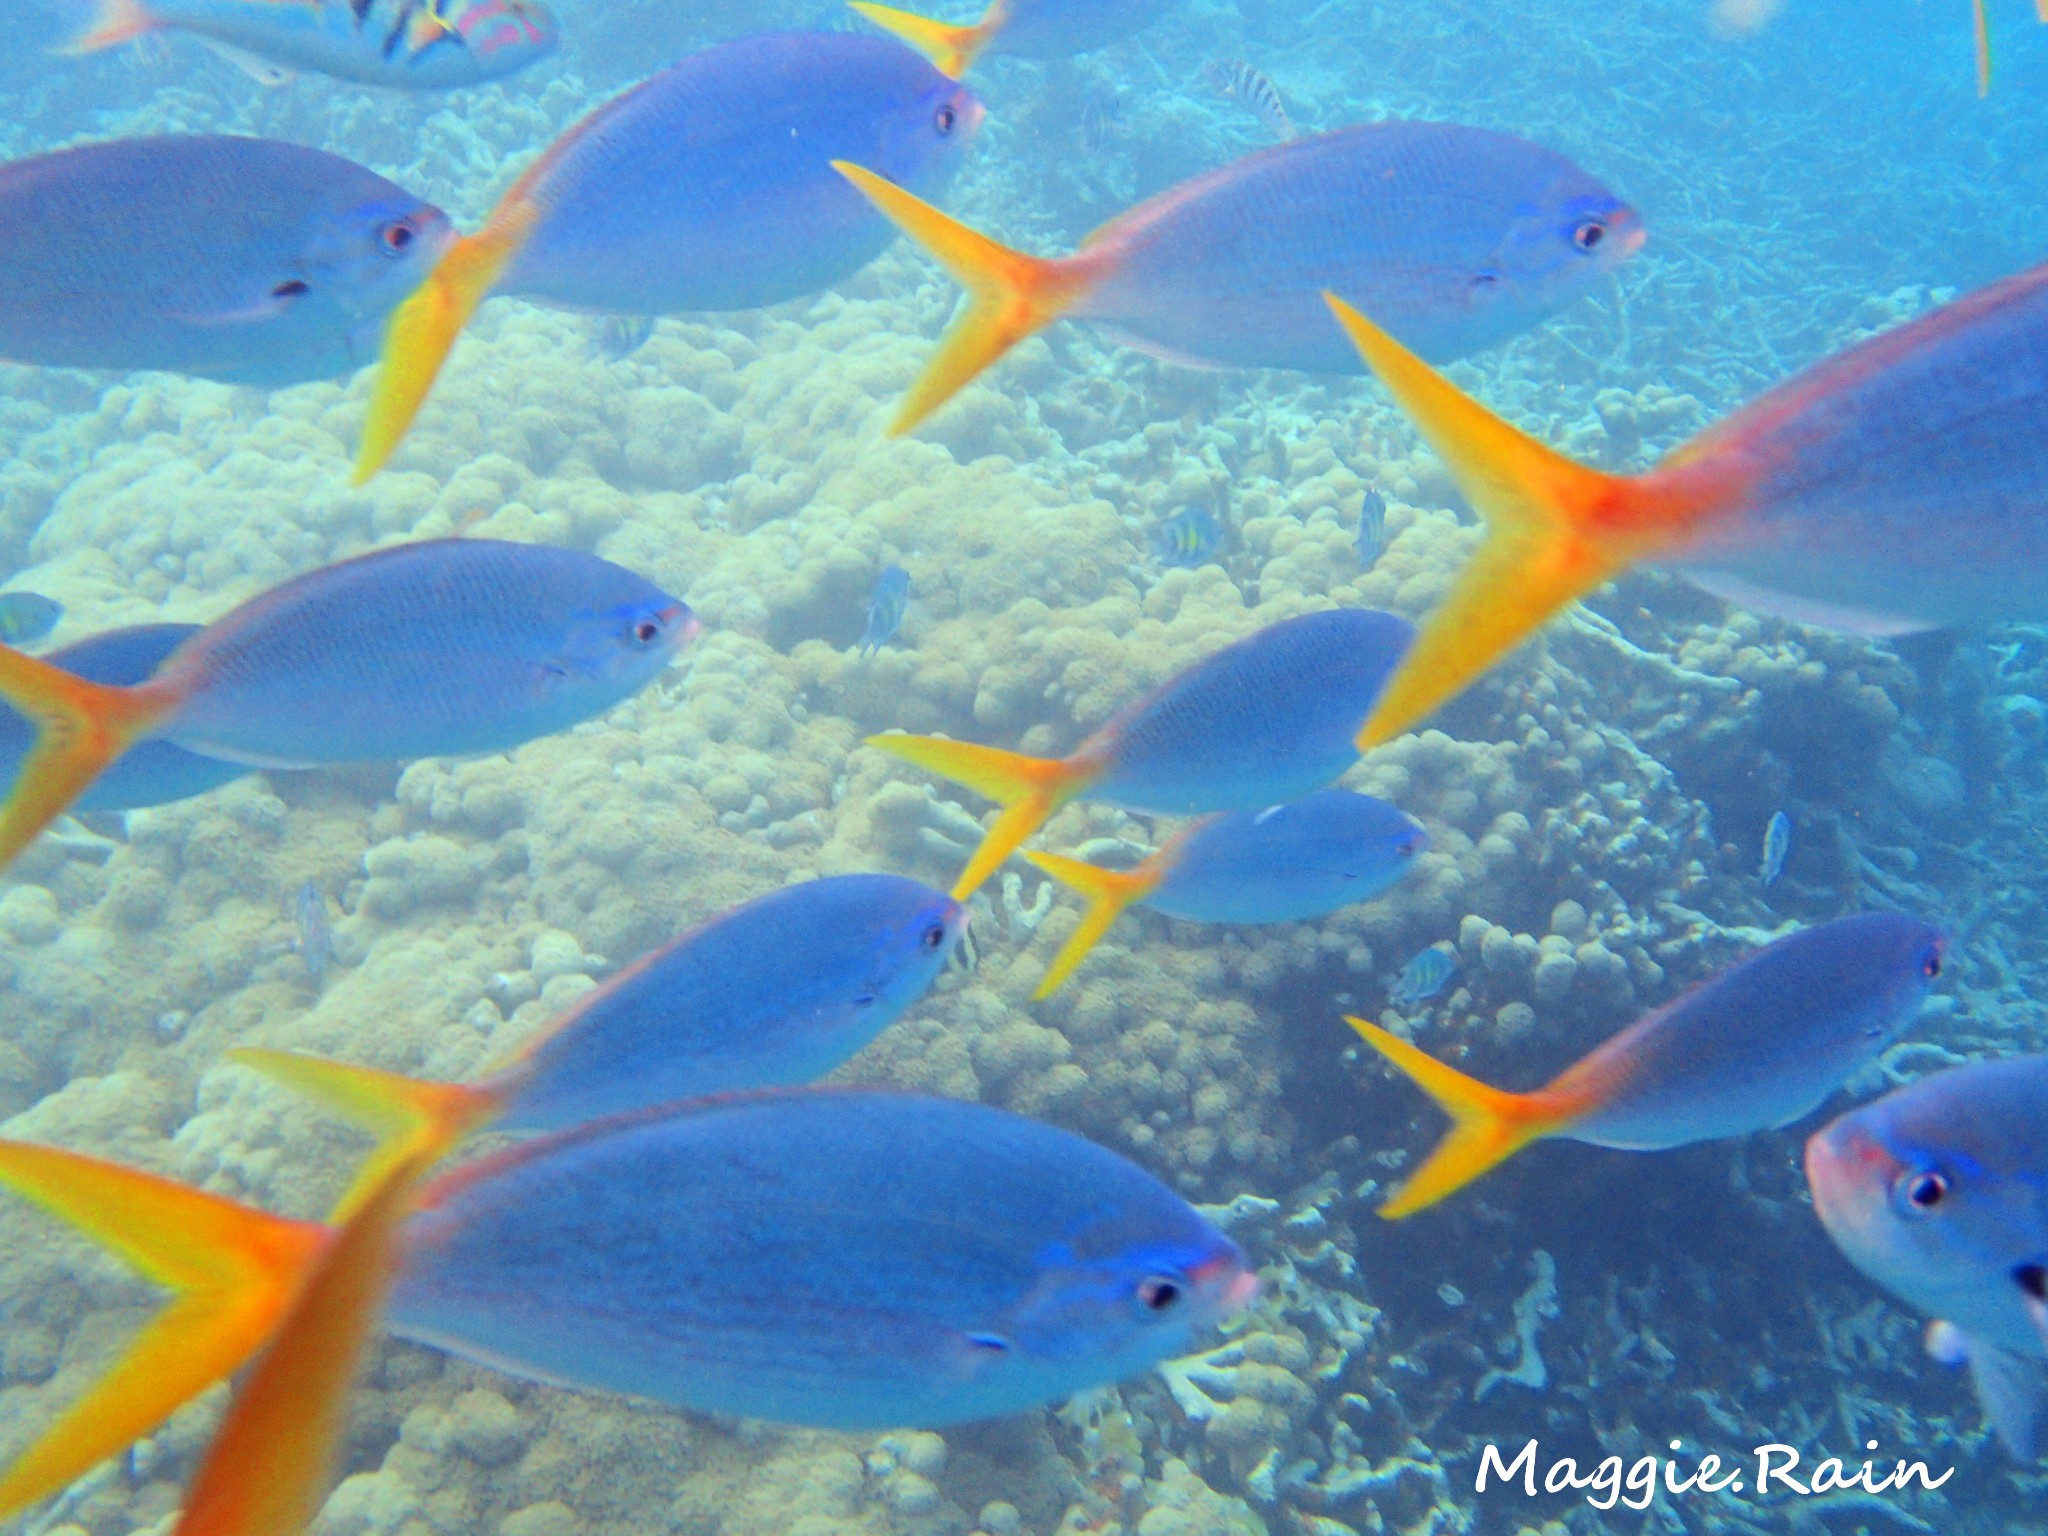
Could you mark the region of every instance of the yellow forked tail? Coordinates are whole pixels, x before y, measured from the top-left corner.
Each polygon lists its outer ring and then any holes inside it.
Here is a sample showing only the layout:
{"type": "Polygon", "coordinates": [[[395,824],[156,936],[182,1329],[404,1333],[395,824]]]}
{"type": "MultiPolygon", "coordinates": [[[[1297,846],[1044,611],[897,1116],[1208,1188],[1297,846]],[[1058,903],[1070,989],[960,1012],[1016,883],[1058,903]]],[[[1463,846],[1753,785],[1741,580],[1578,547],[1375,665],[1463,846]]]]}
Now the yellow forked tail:
{"type": "Polygon", "coordinates": [[[539,210],[515,189],[476,235],[459,238],[416,291],[395,310],[389,323],[378,377],[359,448],[353,483],[363,485],[384,466],[405,436],[460,332],[538,225],[539,210]]]}
{"type": "Polygon", "coordinates": [[[1008,0],[994,0],[978,23],[963,26],[941,22],[868,0],[849,0],[849,7],[926,55],[942,73],[959,80],[1006,22],[1008,0]]]}
{"type": "Polygon", "coordinates": [[[1066,760],[1042,759],[985,746],[941,738],[894,733],[869,737],[866,744],[965,785],[1006,807],[960,876],[951,894],[957,900],[965,900],[1063,804],[1082,792],[1094,775],[1066,760]]]}
{"type": "Polygon", "coordinates": [[[1583,1113],[1587,1106],[1547,1090],[1518,1094],[1496,1089],[1462,1074],[1400,1038],[1360,1018],[1347,1016],[1347,1021],[1363,1039],[1422,1087],[1454,1121],[1452,1129],[1423,1165],[1379,1211],[1385,1219],[1401,1219],[1438,1202],[1497,1166],[1533,1141],[1559,1134],[1583,1113]]]}
{"type": "Polygon", "coordinates": [[[0,1519],[42,1500],[154,1428],[181,1405],[237,1369],[261,1348],[288,1308],[305,1271],[326,1240],[324,1227],[284,1220],[137,1170],[59,1149],[0,1141],[0,1183],[100,1240],[150,1280],[172,1292],[171,1302],[138,1336],[112,1369],[0,1475],[0,1519]]]}
{"type": "Polygon", "coordinates": [[[381,1166],[377,1184],[358,1184],[350,1217],[331,1233],[265,1352],[242,1385],[193,1482],[175,1536],[297,1536],[317,1512],[333,1472],[345,1419],[347,1397],[365,1342],[374,1329],[394,1273],[399,1229],[414,1207],[419,1186],[440,1156],[432,1137],[415,1137],[381,1166]]]}
{"type": "MultiPolygon", "coordinates": [[[[244,1049],[231,1053],[238,1060],[320,1099],[382,1135],[383,1141],[333,1215],[343,1229],[279,1218],[164,1179],[95,1158],[42,1146],[0,1141],[0,1182],[109,1246],[144,1276],[172,1292],[172,1301],[143,1331],[109,1373],[0,1476],[0,1519],[46,1497],[149,1431],[182,1404],[244,1365],[309,1305],[319,1276],[333,1273],[350,1244],[390,1244],[371,1229],[401,1220],[409,1207],[392,1192],[410,1189],[454,1142],[496,1110],[494,1094],[461,1085],[428,1083],[284,1052],[244,1049]]],[[[188,1502],[187,1527],[197,1506],[188,1502]]]]}
{"type": "Polygon", "coordinates": [[[1158,886],[1165,875],[1165,862],[1157,852],[1129,871],[1118,871],[1059,856],[1026,851],[1024,857],[1047,874],[1082,893],[1090,904],[1081,922],[1060,949],[1032,998],[1039,1001],[1051,995],[1074,971],[1128,905],[1141,900],[1158,886]]]}
{"type": "Polygon", "coordinates": [[[1560,456],[1472,399],[1346,303],[1327,293],[1325,298],[1367,362],[1447,466],[1486,524],[1486,539],[1406,655],[1356,739],[1361,751],[1393,738],[1464,689],[1566,605],[1642,559],[1674,545],[1693,511],[1670,497],[1645,493],[1644,482],[1591,470],[1560,456]]]}
{"type": "Polygon", "coordinates": [[[92,683],[36,658],[0,645],[0,698],[29,719],[37,733],[4,803],[0,803],[0,870],[8,864],[115,760],[175,707],[177,695],[159,683],[123,688],[92,683]]]}
{"type": "Polygon", "coordinates": [[[305,1053],[257,1047],[235,1047],[225,1056],[309,1097],[378,1137],[378,1144],[331,1213],[330,1222],[344,1224],[388,1181],[392,1170],[404,1161],[423,1155],[431,1161],[445,1155],[467,1134],[482,1127],[502,1109],[503,1097],[490,1083],[468,1084],[418,1080],[364,1066],[338,1062],[305,1053]]]}
{"type": "Polygon", "coordinates": [[[968,290],[969,301],[944,338],[922,376],[913,385],[890,428],[891,435],[906,434],[1013,347],[1060,317],[1099,279],[1107,259],[1100,251],[1053,259],[1034,257],[1003,245],[966,226],[888,180],[849,162],[836,160],[831,163],[908,236],[922,246],[968,290]]]}

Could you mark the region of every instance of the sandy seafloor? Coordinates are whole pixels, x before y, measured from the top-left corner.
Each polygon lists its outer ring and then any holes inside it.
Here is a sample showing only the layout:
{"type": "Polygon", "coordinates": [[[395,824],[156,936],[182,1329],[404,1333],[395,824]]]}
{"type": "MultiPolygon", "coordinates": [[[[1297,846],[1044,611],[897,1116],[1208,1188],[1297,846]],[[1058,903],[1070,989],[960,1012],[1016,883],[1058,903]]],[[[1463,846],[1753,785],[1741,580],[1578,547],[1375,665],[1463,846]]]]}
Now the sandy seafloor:
{"type": "MultiPolygon", "coordinates": [[[[1379,752],[1349,778],[1425,821],[1434,848],[1395,893],[1315,925],[1226,932],[1133,915],[1052,1003],[1025,1002],[1075,908],[1007,874],[976,925],[975,956],[843,1075],[980,1098],[1087,1132],[1235,1216],[1268,1281],[1260,1309],[1172,1392],[1155,1376],[1060,1411],[933,1436],[793,1433],[528,1385],[401,1343],[375,1349],[323,1536],[895,1536],[1411,1532],[2046,1531],[2041,1480],[1990,1443],[1963,1379],[1922,1358],[1917,1322],[1847,1268],[1805,1208],[1796,1130],[1651,1158],[1559,1144],[1531,1151],[1440,1211],[1389,1228],[1370,1199],[1439,1128],[1415,1091],[1354,1058],[1342,1008],[1382,1014],[1391,976],[1424,944],[1455,941],[1462,966],[1416,1036],[1489,1080],[1532,1085],[1625,1021],[1788,924],[1889,905],[1940,917],[1956,937],[1942,1004],[1859,1092],[1971,1055],[2039,1048],[2047,644],[2029,630],[1872,645],[1734,612],[1664,577],[1631,576],[1543,635],[1422,733],[1379,752]],[[1849,1456],[1867,1440],[1959,1470],[1939,1496],[1765,1504],[1688,1497],[1600,1517],[1574,1497],[1472,1496],[1478,1446],[1535,1437],[1550,1455],[1741,1452],[1771,1439],[1849,1456]],[[1766,892],[1755,875],[1762,825],[1781,808],[1797,828],[1786,877],[1766,892]]],[[[57,642],[122,622],[208,618],[281,578],[388,540],[473,531],[594,549],[686,595],[711,628],[664,683],[600,721],[501,758],[346,773],[275,774],[31,851],[0,896],[0,1133],[93,1149],[298,1215],[323,1208],[360,1144],[219,1057],[231,1043],[297,1046],[434,1076],[474,1072],[619,963],[729,904],[807,875],[884,867],[947,883],[984,807],[856,745],[894,725],[1060,751],[1138,691],[1231,637],[1331,602],[1423,613],[1473,540],[1443,474],[1365,382],[1175,369],[1070,326],[1026,346],[909,442],[881,432],[954,300],[933,268],[899,248],[832,294],[753,315],[668,321],[627,361],[606,361],[589,320],[501,301],[483,311],[390,473],[346,488],[367,378],[276,391],[0,367],[0,571],[69,605],[57,642]],[[1144,535],[1181,506],[1208,508],[1232,528],[1220,566],[1161,572],[1144,535]],[[309,879],[334,900],[338,964],[318,986],[291,948],[290,894],[309,879]],[[895,560],[915,581],[903,634],[869,660],[850,654],[876,572],[895,560]],[[1367,573],[1351,547],[1365,488],[1384,492],[1391,546],[1367,573]]],[[[2048,252],[2048,55],[2023,6],[2002,5],[1999,89],[1974,101],[1962,5],[1799,0],[1760,42],[1718,42],[1692,0],[1189,2],[1133,43],[1070,64],[981,71],[992,117],[948,204],[1037,249],[1058,249],[1132,198],[1262,143],[1258,122],[1201,85],[1209,59],[1256,63],[1309,127],[1411,113],[1513,128],[1574,156],[1642,208],[1652,241],[1611,294],[1456,372],[1553,441],[1604,465],[1637,464],[1792,367],[2048,252]]],[[[502,86],[415,100],[312,79],[266,91],[182,39],[75,62],[46,55],[49,18],[21,11],[0,75],[0,149],[13,156],[87,136],[206,128],[287,136],[360,158],[473,224],[520,163],[597,99],[716,36],[830,14],[813,4],[567,0],[563,53],[502,86]]],[[[0,1207],[0,1449],[17,1446],[102,1367],[152,1299],[127,1273],[12,1202],[0,1207]]],[[[219,1393],[19,1527],[36,1536],[162,1531],[219,1411],[219,1393]]],[[[1048,847],[1157,832],[1114,812],[1075,807],[1049,827],[1048,847]]]]}

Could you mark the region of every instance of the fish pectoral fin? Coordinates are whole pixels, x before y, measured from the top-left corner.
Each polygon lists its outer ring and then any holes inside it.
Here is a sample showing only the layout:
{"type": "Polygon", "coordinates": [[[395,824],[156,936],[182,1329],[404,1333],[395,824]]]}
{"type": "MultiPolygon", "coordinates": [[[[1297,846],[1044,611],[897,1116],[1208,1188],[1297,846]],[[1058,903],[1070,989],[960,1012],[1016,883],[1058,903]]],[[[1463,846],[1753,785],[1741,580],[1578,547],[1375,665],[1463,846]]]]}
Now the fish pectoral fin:
{"type": "Polygon", "coordinates": [[[257,1353],[286,1312],[303,1274],[324,1242],[324,1228],[284,1220],[140,1171],[60,1149],[0,1141],[0,1184],[74,1225],[118,1254],[144,1277],[172,1291],[172,1301],[138,1335],[112,1368],[0,1475],[0,1519],[40,1501],[151,1430],[183,1404],[239,1368],[257,1353]]]}
{"type": "Polygon", "coordinates": [[[2048,1386],[2037,1363],[2006,1352],[1970,1335],[1959,1335],[1977,1397],[1995,1434],[2013,1457],[2022,1462],[2033,1462],[2039,1453],[2042,1412],[2048,1404],[2048,1386]]]}
{"type": "Polygon", "coordinates": [[[953,79],[961,78],[1006,21],[1007,0],[994,0],[979,22],[967,26],[942,22],[868,0],[849,0],[850,8],[927,56],[940,71],[953,79]]]}
{"type": "Polygon", "coordinates": [[[1420,1168],[1379,1210],[1384,1219],[1399,1220],[1438,1202],[1478,1178],[1532,1142],[1564,1131],[1577,1112],[1553,1101],[1545,1093],[1519,1094],[1497,1089],[1469,1077],[1378,1026],[1352,1015],[1346,1021],[1364,1040],[1432,1097],[1453,1120],[1452,1129],[1420,1168]]]}
{"type": "Polygon", "coordinates": [[[1365,360],[1438,454],[1487,524],[1485,540],[1411,647],[1357,738],[1362,751],[1404,732],[1483,674],[1557,612],[1637,561],[1673,543],[1692,511],[1642,492],[1642,482],[1594,471],[1560,456],[1470,397],[1338,296],[1324,297],[1365,360]]]}
{"type": "Polygon", "coordinates": [[[1131,871],[1118,871],[1059,856],[1026,851],[1022,856],[1045,873],[1084,895],[1089,905],[1082,919],[1060,949],[1032,997],[1034,1001],[1049,997],[1073,972],[1128,906],[1159,887],[1165,868],[1159,854],[1153,855],[1131,871]]]}
{"type": "Polygon", "coordinates": [[[1065,258],[1040,258],[1009,248],[956,220],[887,179],[850,162],[837,159],[831,163],[892,222],[950,272],[968,290],[968,301],[942,340],[935,356],[910,390],[889,430],[893,436],[909,432],[1005,353],[1067,312],[1096,281],[1108,257],[1098,251],[1065,258]]]}
{"type": "Polygon", "coordinates": [[[274,89],[290,85],[298,79],[297,71],[252,52],[201,34],[193,34],[199,43],[261,85],[274,89]]]}

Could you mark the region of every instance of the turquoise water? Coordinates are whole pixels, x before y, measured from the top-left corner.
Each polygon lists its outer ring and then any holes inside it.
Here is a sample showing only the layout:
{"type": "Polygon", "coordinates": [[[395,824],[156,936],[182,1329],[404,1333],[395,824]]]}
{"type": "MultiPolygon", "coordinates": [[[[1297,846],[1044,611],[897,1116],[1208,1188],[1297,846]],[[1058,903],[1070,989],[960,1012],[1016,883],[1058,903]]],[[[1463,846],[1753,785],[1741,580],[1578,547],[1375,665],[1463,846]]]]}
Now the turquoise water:
{"type": "MultiPolygon", "coordinates": [[[[1225,1219],[1266,1277],[1263,1300],[1203,1357],[1043,1413],[935,1434],[839,1435],[729,1422],[519,1381],[408,1343],[379,1343],[353,1402],[345,1480],[321,1519],[328,1536],[831,1536],[1598,1531],[2042,1531],[2041,1480],[1988,1439],[1966,1378],[1924,1358],[1916,1319],[1841,1261],[1806,1206],[1798,1128],[1656,1156],[1541,1146],[1432,1213],[1389,1227],[1372,1208],[1441,1126],[1414,1089],[1359,1057],[1342,1011],[1397,1018],[1486,1080],[1527,1086],[1786,925],[1890,906],[1942,921],[1954,939],[1940,1003],[1909,1044],[1852,1086],[1864,1096],[1956,1058],[2043,1047],[2040,801],[2048,794],[2048,649],[2032,628],[1871,643],[1739,612],[1665,577],[1631,574],[1557,622],[1438,718],[1346,778],[1423,821],[1432,845],[1392,893],[1317,923],[1220,931],[1134,912],[1053,1000],[1028,997],[1079,908],[1015,863],[981,897],[972,954],[842,1076],[983,1100],[1076,1130],[1129,1155],[1225,1219]],[[1553,1457],[1743,1456],[1767,1441],[1860,1460],[1865,1442],[1957,1472],[1938,1493],[1812,1501],[1669,1495],[1646,1513],[1473,1487],[1483,1445],[1553,1457]],[[1456,948],[1459,969],[1432,997],[1390,1004],[1402,967],[1431,944],[1456,948]],[[1756,879],[1765,823],[1783,809],[1795,829],[1783,877],[1756,879]]],[[[1270,622],[1331,603],[1426,614],[1475,539],[1450,480],[1371,383],[1165,365],[1073,325],[1026,344],[907,441],[882,431],[952,308],[955,287],[902,244],[830,292],[753,314],[669,317],[626,355],[594,319],[497,299],[480,312],[392,470],[348,487],[371,375],[280,390],[0,365],[0,570],[67,607],[54,644],[126,623],[207,620],[282,579],[387,541],[464,532],[592,549],[685,596],[708,630],[661,684],[595,722],[497,758],[252,777],[183,804],[59,827],[0,889],[0,1133],[88,1149],[294,1215],[317,1215],[343,1186],[362,1143],[220,1057],[233,1044],[287,1045],[437,1078],[473,1075],[622,964],[688,925],[790,880],[877,868],[949,883],[986,804],[858,745],[896,726],[1057,753],[1179,667],[1270,622]],[[1212,564],[1165,569],[1151,532],[1188,506],[1224,525],[1212,564]],[[877,575],[896,563],[913,581],[895,638],[858,655],[877,575]],[[330,899],[332,963],[317,979],[294,946],[304,885],[330,899]],[[1369,489],[1385,496],[1385,553],[1361,567],[1356,519],[1369,489]]],[[[1614,284],[1453,375],[1582,461],[1634,468],[1799,366],[2043,256],[2048,36],[2022,4],[1994,8],[1998,77],[1978,102],[1964,5],[1795,0],[1755,38],[1718,38],[1698,3],[1184,3],[1126,42],[1065,62],[989,59],[971,78],[990,116],[944,204],[1030,250],[1061,251],[1132,201],[1272,141],[1269,128],[1208,78],[1227,59],[1264,71],[1303,130],[1410,115],[1507,129],[1569,155],[1640,209],[1651,238],[1614,284]]],[[[770,25],[857,25],[828,6],[563,2],[561,51],[500,84],[417,97],[306,77],[269,88],[176,34],[79,60],[49,55],[61,19],[24,7],[0,74],[0,151],[11,159],[87,138],[205,130],[287,138],[360,160],[474,228],[515,173],[590,107],[689,50],[770,25]]],[[[0,1213],[0,1449],[13,1450],[97,1374],[153,1303],[143,1285],[12,1201],[0,1213]]],[[[18,1526],[35,1536],[164,1531],[223,1406],[218,1392],[18,1526]]],[[[1044,847],[1159,840],[1148,819],[1077,805],[1047,826],[1044,847]]]]}

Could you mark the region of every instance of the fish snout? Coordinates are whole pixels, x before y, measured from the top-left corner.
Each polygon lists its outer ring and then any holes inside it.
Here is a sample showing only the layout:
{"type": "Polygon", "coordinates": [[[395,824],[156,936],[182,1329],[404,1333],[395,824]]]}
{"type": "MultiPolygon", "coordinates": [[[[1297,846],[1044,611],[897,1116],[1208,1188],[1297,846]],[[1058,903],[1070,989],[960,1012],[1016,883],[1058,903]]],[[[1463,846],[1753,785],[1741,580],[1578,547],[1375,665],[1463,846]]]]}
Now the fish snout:
{"type": "Polygon", "coordinates": [[[1847,1116],[1823,1127],[1807,1140],[1804,1157],[1805,1169],[1817,1216],[1839,1243],[1848,1230],[1865,1225],[1872,1207],[1884,1205],[1895,1161],[1889,1153],[1847,1116]]]}
{"type": "Polygon", "coordinates": [[[661,609],[656,617],[665,629],[672,629],[675,633],[675,648],[679,650],[687,646],[703,632],[705,625],[686,604],[675,602],[661,609]]]}
{"type": "Polygon", "coordinates": [[[1641,216],[1633,207],[1625,205],[1616,210],[1610,223],[1610,237],[1613,247],[1613,260],[1619,261],[1632,256],[1642,249],[1647,240],[1647,228],[1641,216]]]}

